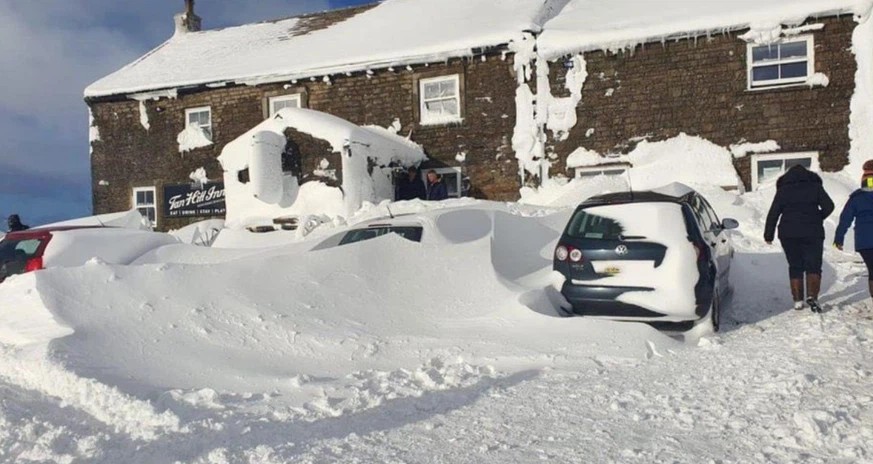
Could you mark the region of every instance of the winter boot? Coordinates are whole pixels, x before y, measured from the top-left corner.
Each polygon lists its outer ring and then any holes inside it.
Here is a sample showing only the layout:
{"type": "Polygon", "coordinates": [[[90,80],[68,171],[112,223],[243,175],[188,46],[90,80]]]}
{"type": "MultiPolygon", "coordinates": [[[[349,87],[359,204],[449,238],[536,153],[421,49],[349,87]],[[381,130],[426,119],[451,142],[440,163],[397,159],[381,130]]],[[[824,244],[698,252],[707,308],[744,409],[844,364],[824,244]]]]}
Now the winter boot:
{"type": "Polygon", "coordinates": [[[800,310],[804,309],[804,283],[802,279],[791,279],[790,284],[791,291],[794,303],[794,310],[800,310]]]}
{"type": "Polygon", "coordinates": [[[818,302],[821,285],[821,274],[807,274],[807,299],[806,301],[813,313],[821,313],[822,309],[818,302]]]}

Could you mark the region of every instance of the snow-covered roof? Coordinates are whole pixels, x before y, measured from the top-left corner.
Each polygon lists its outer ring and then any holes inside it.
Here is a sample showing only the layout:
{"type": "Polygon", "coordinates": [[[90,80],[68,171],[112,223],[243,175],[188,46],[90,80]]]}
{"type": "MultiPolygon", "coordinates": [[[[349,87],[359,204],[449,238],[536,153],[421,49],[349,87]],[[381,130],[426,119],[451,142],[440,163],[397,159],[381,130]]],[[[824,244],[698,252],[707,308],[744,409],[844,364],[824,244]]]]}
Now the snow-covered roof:
{"type": "Polygon", "coordinates": [[[544,31],[538,40],[538,51],[544,56],[551,59],[576,52],[594,50],[617,50],[640,44],[688,34],[696,35],[727,30],[764,28],[781,25],[798,25],[810,17],[849,13],[868,14],[872,2],[868,0],[624,0],[570,0],[566,7],[555,17],[546,23],[544,31]]]}
{"type": "Polygon", "coordinates": [[[502,45],[521,37],[525,30],[539,31],[545,20],[558,11],[564,0],[387,0],[361,13],[322,29],[301,34],[301,19],[297,18],[194,33],[178,34],[141,58],[118,71],[95,82],[84,91],[87,98],[143,92],[223,82],[258,83],[281,81],[392,66],[439,61],[452,57],[471,55],[474,48],[502,45]]]}

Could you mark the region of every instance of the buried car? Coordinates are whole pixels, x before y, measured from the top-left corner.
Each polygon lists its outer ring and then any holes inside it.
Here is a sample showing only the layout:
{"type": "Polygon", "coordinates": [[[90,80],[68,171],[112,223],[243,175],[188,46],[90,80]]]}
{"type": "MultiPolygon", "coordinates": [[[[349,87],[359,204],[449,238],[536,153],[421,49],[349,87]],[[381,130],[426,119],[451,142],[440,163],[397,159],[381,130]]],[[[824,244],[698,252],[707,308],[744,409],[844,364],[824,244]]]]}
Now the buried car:
{"type": "Polygon", "coordinates": [[[13,275],[26,273],[53,267],[71,267],[83,265],[93,257],[109,264],[128,264],[140,256],[158,247],[179,242],[176,238],[167,234],[148,231],[97,226],[56,226],[9,233],[0,242],[0,282],[13,275]]]}
{"type": "Polygon", "coordinates": [[[701,324],[711,325],[712,331],[718,331],[721,321],[721,304],[731,289],[729,277],[733,248],[727,230],[739,227],[737,221],[730,219],[720,220],[705,198],[689,187],[679,184],[672,184],[664,188],[645,192],[613,193],[590,198],[577,207],[563,233],[555,250],[554,269],[566,277],[561,292],[572,308],[563,308],[581,316],[599,316],[622,320],[647,322],[659,329],[685,331],[701,324]]]}

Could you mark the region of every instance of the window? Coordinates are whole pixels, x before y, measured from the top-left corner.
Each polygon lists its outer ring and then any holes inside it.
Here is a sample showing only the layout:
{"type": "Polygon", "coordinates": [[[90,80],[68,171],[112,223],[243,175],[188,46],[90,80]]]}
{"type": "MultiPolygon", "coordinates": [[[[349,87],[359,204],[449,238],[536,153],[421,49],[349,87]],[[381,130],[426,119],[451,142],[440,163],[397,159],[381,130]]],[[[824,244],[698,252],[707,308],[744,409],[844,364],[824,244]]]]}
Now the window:
{"type": "Polygon", "coordinates": [[[133,202],[134,208],[138,210],[144,218],[147,218],[153,228],[157,227],[156,191],[155,187],[141,187],[133,189],[133,202]]]}
{"type": "Polygon", "coordinates": [[[195,126],[202,129],[208,140],[213,141],[213,134],[211,112],[211,107],[201,107],[199,108],[186,109],[186,122],[187,126],[195,126]]]}
{"type": "Polygon", "coordinates": [[[589,167],[575,168],[575,179],[591,178],[601,176],[619,176],[624,175],[627,171],[627,167],[623,166],[591,166],[589,167]]]}
{"type": "Polygon", "coordinates": [[[748,44],[748,80],[750,89],[804,83],[814,72],[814,41],[812,36],[792,38],[792,39],[769,45],[748,44]]]}
{"type": "Polygon", "coordinates": [[[620,240],[624,231],[622,225],[616,220],[588,213],[584,209],[576,212],[567,229],[567,235],[574,238],[594,240],[620,240]]]}
{"type": "Polygon", "coordinates": [[[382,226],[378,227],[372,227],[365,229],[360,229],[349,232],[344,236],[339,245],[344,245],[372,239],[381,236],[391,233],[397,234],[401,237],[414,242],[420,242],[423,234],[423,228],[415,226],[382,226]]]}
{"type": "MultiPolygon", "coordinates": [[[[461,168],[457,167],[451,167],[449,168],[437,168],[433,169],[440,177],[442,181],[446,186],[450,198],[460,198],[463,192],[462,187],[462,179],[461,168]]],[[[427,173],[432,169],[422,169],[422,178],[426,185],[427,183],[427,173]]]]}
{"type": "Polygon", "coordinates": [[[801,165],[811,170],[817,171],[819,168],[817,152],[808,152],[804,153],[793,153],[761,154],[752,156],[752,189],[757,190],[759,186],[775,181],[779,177],[790,168],[796,165],[801,165]]]}
{"type": "Polygon", "coordinates": [[[269,106],[269,115],[273,115],[282,109],[287,108],[302,108],[302,103],[301,94],[295,94],[291,95],[287,95],[272,97],[268,98],[269,106]]]}
{"type": "Polygon", "coordinates": [[[460,83],[460,75],[454,75],[420,80],[420,119],[422,124],[442,124],[462,121],[461,112],[460,83]]]}

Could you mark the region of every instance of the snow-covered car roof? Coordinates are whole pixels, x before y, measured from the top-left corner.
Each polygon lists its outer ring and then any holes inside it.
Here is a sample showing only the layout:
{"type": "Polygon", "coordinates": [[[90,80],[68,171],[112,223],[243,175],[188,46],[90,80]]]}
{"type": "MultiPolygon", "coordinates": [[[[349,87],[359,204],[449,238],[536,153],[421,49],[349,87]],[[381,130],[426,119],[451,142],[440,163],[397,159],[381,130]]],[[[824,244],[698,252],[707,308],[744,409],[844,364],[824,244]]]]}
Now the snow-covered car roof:
{"type": "Polygon", "coordinates": [[[470,56],[475,48],[503,45],[522,36],[526,30],[539,31],[546,18],[557,9],[555,0],[386,0],[348,19],[319,30],[306,32],[306,18],[294,18],[216,30],[179,34],[124,68],[95,82],[84,91],[87,98],[143,92],[223,82],[244,83],[264,83],[403,65],[441,61],[451,57],[470,56]]]}
{"type": "Polygon", "coordinates": [[[712,1],[690,0],[570,0],[559,14],[547,22],[537,43],[539,54],[552,59],[576,52],[595,50],[619,50],[643,43],[684,36],[694,36],[748,28],[761,29],[800,24],[810,17],[851,13],[862,15],[869,13],[872,1],[868,0],[720,0],[712,1]]]}

